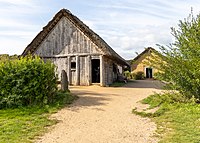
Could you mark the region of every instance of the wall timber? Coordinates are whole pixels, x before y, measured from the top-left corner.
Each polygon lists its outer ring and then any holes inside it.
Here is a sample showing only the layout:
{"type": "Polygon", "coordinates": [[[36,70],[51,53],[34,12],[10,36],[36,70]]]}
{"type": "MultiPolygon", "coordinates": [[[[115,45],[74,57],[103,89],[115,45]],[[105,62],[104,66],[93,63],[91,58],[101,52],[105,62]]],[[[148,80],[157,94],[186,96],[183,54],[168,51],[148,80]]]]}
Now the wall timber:
{"type": "Polygon", "coordinates": [[[84,53],[89,54],[103,54],[103,52],[87,37],[77,28],[66,18],[64,17],[59,21],[55,27],[49,34],[37,49],[35,53],[36,54],[43,57],[50,57],[54,55],[58,55],[62,56],[70,54],[84,53]]]}
{"type": "Polygon", "coordinates": [[[69,84],[76,85],[90,85],[91,83],[91,77],[90,73],[91,67],[91,61],[90,56],[94,56],[98,57],[104,53],[86,36],[77,28],[66,18],[64,16],[57,24],[54,28],[45,39],[39,46],[35,52],[35,54],[39,55],[45,59],[50,59],[57,67],[57,73],[60,80],[60,78],[62,69],[65,69],[68,75],[69,79],[69,84]],[[72,70],[70,66],[71,62],[75,62],[77,66],[77,68],[72,70]],[[78,55],[79,60],[75,61],[78,55]],[[81,69],[79,73],[75,71],[78,70],[81,69]],[[79,78],[78,84],[77,82],[77,78],[79,78]],[[70,57],[70,59],[67,58],[70,57]]]}

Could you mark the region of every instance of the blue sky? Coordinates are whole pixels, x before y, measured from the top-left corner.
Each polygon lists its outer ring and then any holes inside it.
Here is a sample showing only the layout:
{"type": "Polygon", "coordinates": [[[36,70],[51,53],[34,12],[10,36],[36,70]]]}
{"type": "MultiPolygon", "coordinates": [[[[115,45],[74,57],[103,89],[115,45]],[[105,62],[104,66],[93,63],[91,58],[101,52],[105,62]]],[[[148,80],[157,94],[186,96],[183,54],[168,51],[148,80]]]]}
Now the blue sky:
{"type": "Polygon", "coordinates": [[[200,10],[200,0],[126,0],[0,0],[0,54],[21,54],[25,48],[32,40],[53,17],[60,9],[65,8],[69,10],[99,35],[119,54],[126,59],[130,59],[136,56],[135,52],[141,53],[145,48],[150,46],[158,49],[157,44],[166,45],[172,42],[173,38],[170,33],[170,27],[176,27],[179,20],[182,20],[188,16],[191,10],[191,6],[193,8],[194,14],[198,14],[200,10]]]}

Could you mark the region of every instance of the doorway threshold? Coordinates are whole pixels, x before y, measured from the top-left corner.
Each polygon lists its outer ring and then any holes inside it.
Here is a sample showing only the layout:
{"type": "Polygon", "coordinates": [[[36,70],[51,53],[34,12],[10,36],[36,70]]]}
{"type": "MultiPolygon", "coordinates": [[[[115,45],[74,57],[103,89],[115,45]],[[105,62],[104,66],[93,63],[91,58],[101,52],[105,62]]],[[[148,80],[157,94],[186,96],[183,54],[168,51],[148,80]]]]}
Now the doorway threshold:
{"type": "Polygon", "coordinates": [[[100,83],[93,83],[90,85],[99,86],[100,86],[100,83]]]}

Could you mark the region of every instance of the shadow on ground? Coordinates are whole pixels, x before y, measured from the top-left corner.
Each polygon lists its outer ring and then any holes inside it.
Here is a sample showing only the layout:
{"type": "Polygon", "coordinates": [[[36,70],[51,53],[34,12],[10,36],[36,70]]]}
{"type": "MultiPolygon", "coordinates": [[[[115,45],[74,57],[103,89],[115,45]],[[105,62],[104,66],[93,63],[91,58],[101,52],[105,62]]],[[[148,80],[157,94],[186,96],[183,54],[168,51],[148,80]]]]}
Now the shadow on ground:
{"type": "Polygon", "coordinates": [[[127,84],[122,87],[127,88],[150,88],[159,89],[163,89],[165,85],[165,84],[160,81],[156,80],[133,80],[135,81],[131,81],[127,83],[127,84]]]}
{"type": "Polygon", "coordinates": [[[79,109],[84,108],[91,108],[95,110],[99,110],[104,111],[101,109],[97,107],[99,106],[108,104],[108,101],[112,100],[108,96],[103,93],[98,93],[89,91],[81,90],[80,91],[77,87],[75,88],[71,91],[73,95],[75,95],[79,97],[80,98],[76,100],[78,101],[76,101],[71,105],[70,110],[75,111],[77,112],[79,109]]]}
{"type": "MultiPolygon", "coordinates": [[[[122,87],[106,87],[92,86],[84,86],[86,87],[78,86],[71,86],[70,89],[73,95],[75,95],[79,97],[79,99],[72,104],[70,110],[75,111],[77,111],[82,108],[90,108],[98,110],[103,110],[98,107],[99,106],[108,104],[111,99],[112,99],[111,96],[124,96],[122,95],[117,94],[118,90],[124,90],[124,92],[126,92],[126,88],[134,89],[135,88],[144,88],[142,89],[149,88],[158,89],[162,89],[164,85],[162,82],[155,80],[136,80],[134,81],[129,82],[122,87]],[[111,88],[113,89],[114,88],[114,92],[109,92],[106,90],[111,90],[111,88]]],[[[134,90],[133,91],[134,93],[134,90]]]]}

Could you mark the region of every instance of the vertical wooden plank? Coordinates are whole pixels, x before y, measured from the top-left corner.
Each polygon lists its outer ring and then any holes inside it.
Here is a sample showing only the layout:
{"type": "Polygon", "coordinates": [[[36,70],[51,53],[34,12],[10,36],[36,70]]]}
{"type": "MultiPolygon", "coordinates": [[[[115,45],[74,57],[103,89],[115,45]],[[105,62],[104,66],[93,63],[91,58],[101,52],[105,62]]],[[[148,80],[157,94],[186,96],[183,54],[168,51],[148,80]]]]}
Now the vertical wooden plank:
{"type": "Polygon", "coordinates": [[[91,62],[91,56],[89,55],[88,54],[87,59],[86,68],[87,66],[86,70],[87,68],[86,74],[87,72],[87,85],[91,85],[92,81],[92,70],[91,65],[92,67],[91,62]]]}
{"type": "Polygon", "coordinates": [[[83,80],[81,81],[83,81],[83,85],[87,85],[87,82],[86,77],[87,79],[86,74],[87,66],[89,66],[85,63],[87,62],[87,57],[85,56],[83,57],[81,58],[83,58],[82,61],[83,62],[82,67],[82,69],[83,73],[82,71],[83,75],[82,76],[83,80]]]}
{"type": "Polygon", "coordinates": [[[84,53],[87,53],[87,46],[88,46],[86,37],[84,35],[84,53]]]}
{"type": "Polygon", "coordinates": [[[76,56],[76,81],[75,85],[79,85],[80,83],[80,61],[79,63],[80,59],[79,61],[79,56],[76,56]]]}
{"type": "Polygon", "coordinates": [[[81,32],[77,31],[76,40],[77,42],[72,44],[74,44],[74,50],[73,48],[74,52],[74,53],[78,53],[78,49],[80,48],[79,42],[80,44],[80,33],[81,32]]]}
{"type": "Polygon", "coordinates": [[[101,86],[105,86],[105,79],[104,66],[104,60],[103,55],[100,55],[100,84],[101,86]]]}
{"type": "Polygon", "coordinates": [[[69,55],[67,58],[67,69],[68,83],[71,84],[72,84],[72,79],[71,66],[71,57],[69,55]]]}
{"type": "Polygon", "coordinates": [[[80,37],[79,40],[79,45],[80,51],[78,52],[83,53],[83,48],[84,50],[83,43],[83,36],[81,32],[79,32],[80,37]]]}
{"type": "Polygon", "coordinates": [[[85,77],[84,72],[85,68],[84,67],[84,57],[79,57],[79,63],[80,67],[79,65],[80,71],[80,85],[84,85],[85,84],[84,81],[84,75],[85,77]]]}

